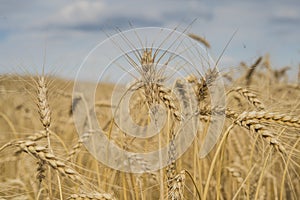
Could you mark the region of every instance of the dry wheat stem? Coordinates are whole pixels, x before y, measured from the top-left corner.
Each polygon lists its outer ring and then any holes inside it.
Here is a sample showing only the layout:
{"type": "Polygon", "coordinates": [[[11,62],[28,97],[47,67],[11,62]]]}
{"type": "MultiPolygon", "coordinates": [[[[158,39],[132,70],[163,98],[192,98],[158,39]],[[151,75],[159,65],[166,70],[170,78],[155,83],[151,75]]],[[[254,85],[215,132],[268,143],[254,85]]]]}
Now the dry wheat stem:
{"type": "Polygon", "coordinates": [[[67,200],[116,200],[116,198],[114,198],[111,194],[107,193],[82,193],[80,194],[74,194],[67,198],[67,200]]]}

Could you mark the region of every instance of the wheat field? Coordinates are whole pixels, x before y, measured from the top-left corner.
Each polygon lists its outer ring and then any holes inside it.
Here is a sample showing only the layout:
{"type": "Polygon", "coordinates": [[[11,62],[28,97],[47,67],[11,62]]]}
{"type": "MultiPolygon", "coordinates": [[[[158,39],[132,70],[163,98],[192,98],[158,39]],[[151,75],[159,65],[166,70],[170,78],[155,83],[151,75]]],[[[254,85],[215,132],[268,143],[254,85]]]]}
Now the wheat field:
{"type": "MultiPolygon", "coordinates": [[[[154,171],[149,169],[143,158],[136,157],[132,160],[143,167],[143,173],[131,173],[113,169],[98,161],[87,149],[84,144],[93,133],[91,129],[80,137],[77,133],[73,116],[78,104],[85,103],[83,98],[76,97],[72,99],[74,82],[43,74],[23,76],[15,74],[0,75],[0,199],[122,199],[127,200],[138,199],[297,199],[300,195],[300,146],[299,142],[300,118],[300,89],[299,82],[291,82],[286,75],[287,67],[275,70],[268,55],[263,55],[252,63],[243,63],[227,72],[218,72],[213,67],[201,76],[193,73],[183,81],[190,85],[197,102],[197,111],[193,115],[203,126],[197,130],[197,134],[191,145],[179,158],[175,158],[178,148],[171,143],[177,137],[175,129],[182,119],[183,109],[170,90],[159,84],[160,73],[149,73],[154,59],[152,50],[147,49],[141,52],[140,67],[139,71],[143,76],[141,85],[136,88],[130,103],[130,113],[133,120],[138,124],[143,126],[149,124],[149,107],[153,104],[159,104],[166,108],[169,123],[165,125],[158,135],[145,140],[127,134],[121,131],[113,118],[111,98],[115,85],[107,83],[100,83],[97,88],[94,107],[98,122],[107,138],[126,151],[149,152],[171,142],[168,152],[168,166],[154,171]],[[200,146],[214,115],[224,115],[225,119],[221,135],[213,149],[203,158],[199,157],[200,146]],[[222,78],[225,89],[226,107],[211,106],[209,88],[217,77],[222,78]]],[[[193,34],[192,37],[210,47],[208,42],[193,34]]]]}

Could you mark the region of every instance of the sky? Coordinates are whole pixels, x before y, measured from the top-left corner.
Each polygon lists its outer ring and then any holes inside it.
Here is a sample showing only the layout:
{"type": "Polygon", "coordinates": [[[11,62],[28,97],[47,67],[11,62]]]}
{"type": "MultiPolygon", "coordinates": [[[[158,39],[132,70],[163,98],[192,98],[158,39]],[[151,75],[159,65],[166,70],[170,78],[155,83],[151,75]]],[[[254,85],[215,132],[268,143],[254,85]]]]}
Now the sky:
{"type": "Polygon", "coordinates": [[[212,45],[210,53],[215,60],[220,56],[227,43],[235,32],[232,40],[222,56],[220,66],[229,68],[236,66],[242,61],[250,65],[261,55],[270,54],[274,68],[279,68],[288,65],[292,67],[291,73],[294,77],[298,69],[300,50],[300,0],[253,0],[249,1],[235,0],[226,0],[222,1],[210,0],[153,0],[149,1],[135,0],[53,0],[49,1],[27,0],[0,0],[0,73],[32,73],[41,72],[43,64],[47,70],[55,75],[73,77],[87,54],[98,44],[110,35],[117,33],[116,29],[126,30],[136,27],[153,27],[174,28],[178,26],[183,29],[192,23],[189,32],[205,37],[212,45]]]}

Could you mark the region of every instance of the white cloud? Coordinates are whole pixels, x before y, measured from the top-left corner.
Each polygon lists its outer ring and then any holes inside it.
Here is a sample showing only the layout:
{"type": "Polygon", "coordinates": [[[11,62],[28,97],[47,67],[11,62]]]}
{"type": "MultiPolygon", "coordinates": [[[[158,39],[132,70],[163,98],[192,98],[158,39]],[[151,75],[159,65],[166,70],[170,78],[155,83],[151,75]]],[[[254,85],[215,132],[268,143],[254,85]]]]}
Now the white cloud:
{"type": "Polygon", "coordinates": [[[66,25],[70,26],[78,24],[87,23],[94,23],[101,18],[102,13],[105,12],[105,6],[104,2],[100,1],[95,1],[77,0],[61,9],[58,13],[51,17],[47,23],[49,23],[53,25],[66,25]]]}

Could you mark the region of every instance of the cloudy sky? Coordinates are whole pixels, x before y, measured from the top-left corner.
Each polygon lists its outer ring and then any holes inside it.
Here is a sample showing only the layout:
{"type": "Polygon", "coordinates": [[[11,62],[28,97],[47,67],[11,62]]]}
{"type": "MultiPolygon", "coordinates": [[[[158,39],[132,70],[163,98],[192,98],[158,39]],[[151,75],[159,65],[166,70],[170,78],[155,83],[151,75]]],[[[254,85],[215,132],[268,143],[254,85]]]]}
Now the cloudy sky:
{"type": "Polygon", "coordinates": [[[44,53],[46,48],[46,58],[45,65],[48,70],[55,74],[64,75],[74,75],[84,58],[91,49],[110,35],[116,33],[116,27],[126,30],[131,28],[130,23],[135,27],[146,27],[151,26],[173,28],[179,25],[184,28],[190,24],[193,20],[197,19],[192,25],[190,32],[192,32],[205,37],[212,45],[211,54],[213,58],[217,58],[235,31],[237,31],[222,58],[221,66],[232,67],[241,61],[251,64],[258,56],[270,53],[275,68],[289,65],[296,71],[300,62],[300,0],[253,0],[249,1],[231,0],[218,1],[214,0],[153,0],[149,1],[135,0],[53,0],[49,1],[27,0],[0,0],[0,72],[21,72],[27,71],[31,72],[40,71],[44,58],[44,53]]]}

